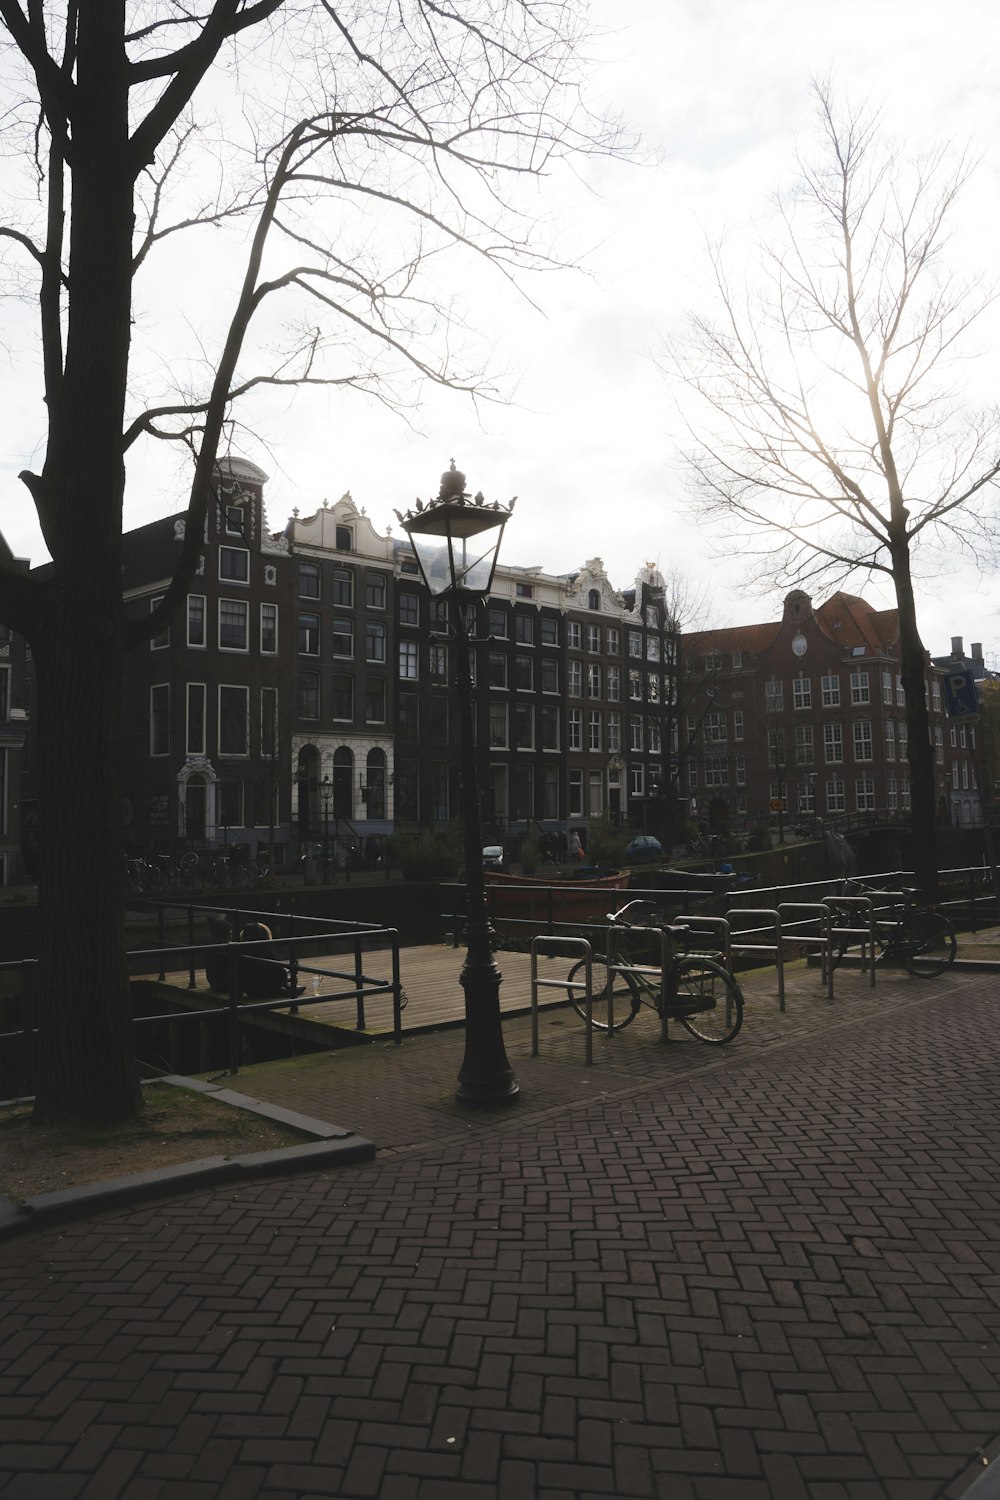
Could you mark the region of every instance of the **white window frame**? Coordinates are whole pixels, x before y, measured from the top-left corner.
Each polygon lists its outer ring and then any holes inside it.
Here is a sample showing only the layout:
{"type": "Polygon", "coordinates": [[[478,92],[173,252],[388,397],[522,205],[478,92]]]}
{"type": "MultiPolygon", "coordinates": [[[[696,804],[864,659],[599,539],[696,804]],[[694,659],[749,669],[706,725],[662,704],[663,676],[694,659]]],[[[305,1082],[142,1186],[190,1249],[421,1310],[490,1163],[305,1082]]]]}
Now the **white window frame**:
{"type": "Polygon", "coordinates": [[[401,640],[398,643],[398,675],[400,680],[411,681],[419,681],[419,647],[417,641],[401,640]],[[404,669],[404,662],[408,668],[412,665],[412,671],[404,669]]]}
{"type": "Polygon", "coordinates": [[[249,650],[249,600],[237,600],[219,597],[217,608],[218,649],[222,652],[240,654],[247,654],[249,650]],[[234,606],[237,610],[242,612],[243,624],[243,642],[242,646],[223,644],[222,610],[224,605],[234,606]]]}
{"type": "Polygon", "coordinates": [[[170,683],[151,684],[149,691],[149,752],[151,757],[162,758],[170,755],[171,724],[170,683]],[[159,694],[165,695],[166,710],[165,719],[165,748],[157,748],[155,696],[159,694]]]}
{"type": "Polygon", "coordinates": [[[264,655],[277,655],[279,648],[279,614],[277,604],[261,603],[259,609],[259,631],[260,653],[264,655]],[[265,611],[270,612],[273,617],[273,645],[269,647],[265,646],[265,611]]]}
{"type": "Polygon", "coordinates": [[[510,737],[509,708],[506,702],[492,701],[488,707],[488,736],[490,749],[509,749],[510,737]],[[502,722],[502,737],[495,738],[496,728],[502,722]]]}
{"type": "Polygon", "coordinates": [[[248,548],[237,548],[226,545],[219,545],[218,576],[220,581],[226,585],[243,586],[249,586],[250,580],[250,554],[248,548]],[[225,555],[243,558],[245,565],[245,575],[223,573],[223,559],[225,555]]]}
{"type": "MultiPolygon", "coordinates": [[[[170,648],[170,625],[169,620],[167,626],[157,635],[151,637],[149,644],[150,650],[160,650],[170,648]]],[[[165,596],[161,594],[150,598],[150,613],[152,614],[162,602],[165,596]]]]}
{"type": "Polygon", "coordinates": [[[185,703],[185,743],[187,755],[205,756],[207,752],[207,685],[202,682],[188,682],[186,686],[185,703]],[[194,743],[191,728],[192,718],[191,707],[193,697],[201,697],[201,739],[194,743]]]}
{"type": "Polygon", "coordinates": [[[856,811],[861,812],[875,810],[875,781],[873,777],[861,777],[856,779],[856,811]]]}
{"type": "Polygon", "coordinates": [[[203,594],[188,594],[186,608],[186,644],[190,649],[201,650],[207,649],[207,597],[203,594]],[[200,642],[191,639],[191,607],[194,600],[200,601],[201,609],[201,628],[202,638],[200,642]]]}
{"type": "Polygon", "coordinates": [[[797,724],[794,728],[795,756],[795,765],[800,766],[812,766],[815,762],[814,728],[812,724],[797,724]]]}
{"type": "MultiPolygon", "coordinates": [[[[318,611],[300,611],[298,616],[297,625],[298,638],[297,643],[297,654],[312,659],[319,659],[321,652],[322,628],[322,617],[318,611]],[[315,648],[302,644],[302,633],[303,621],[308,618],[315,621],[315,648]]],[[[313,627],[307,627],[311,632],[313,627]]]]}

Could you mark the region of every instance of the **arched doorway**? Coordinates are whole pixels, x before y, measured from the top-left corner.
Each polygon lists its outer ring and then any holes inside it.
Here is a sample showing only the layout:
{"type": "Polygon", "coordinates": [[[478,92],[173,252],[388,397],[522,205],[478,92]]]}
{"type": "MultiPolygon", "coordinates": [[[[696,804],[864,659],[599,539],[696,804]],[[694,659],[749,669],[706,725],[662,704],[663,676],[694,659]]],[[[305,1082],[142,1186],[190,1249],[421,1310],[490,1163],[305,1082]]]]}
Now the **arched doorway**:
{"type": "Polygon", "coordinates": [[[353,816],[353,777],[354,757],[351,750],[342,746],[335,751],[333,759],[333,814],[336,823],[342,820],[350,821],[353,816]]]}
{"type": "Polygon", "coordinates": [[[300,840],[316,835],[320,813],[318,786],[319,776],[319,752],[313,744],[300,747],[297,759],[296,772],[296,784],[298,795],[298,832],[300,840]]]}
{"type": "Polygon", "coordinates": [[[182,837],[190,843],[202,844],[206,841],[208,800],[206,779],[203,775],[197,774],[188,777],[183,787],[181,807],[182,817],[182,837]]]}
{"type": "Polygon", "coordinates": [[[386,758],[384,750],[374,748],[368,752],[366,770],[367,792],[367,816],[372,819],[383,819],[386,815],[386,758]]]}

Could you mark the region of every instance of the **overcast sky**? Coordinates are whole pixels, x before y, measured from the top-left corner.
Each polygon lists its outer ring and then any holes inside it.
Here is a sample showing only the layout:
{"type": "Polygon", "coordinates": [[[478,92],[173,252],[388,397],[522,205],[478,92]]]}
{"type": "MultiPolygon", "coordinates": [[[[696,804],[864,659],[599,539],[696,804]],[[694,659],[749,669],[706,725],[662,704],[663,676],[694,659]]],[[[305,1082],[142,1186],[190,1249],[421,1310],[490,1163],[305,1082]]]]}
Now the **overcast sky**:
{"type": "MultiPolygon", "coordinates": [[[[504,544],[504,560],[564,573],[599,555],[617,587],[629,586],[642,562],[683,568],[710,581],[716,623],[774,619],[781,598],[741,597],[738,569],[712,560],[711,543],[684,518],[685,483],[667,391],[651,355],[704,293],[704,235],[745,230],[794,174],[793,148],[812,130],[811,77],[831,71],[843,93],[884,103],[886,124],[911,144],[953,136],[983,155],[972,191],[965,197],[955,255],[967,265],[993,271],[1000,204],[1000,90],[990,75],[1000,36],[1000,8],[991,0],[775,0],[593,0],[593,20],[602,30],[598,92],[641,133],[657,165],[590,164],[579,178],[547,185],[538,202],[574,249],[588,248],[588,274],[566,273],[527,285],[541,312],[481,278],[467,288],[468,317],[482,329],[512,390],[511,403],[473,411],[462,397],[434,394],[413,417],[413,429],[362,396],[303,399],[282,408],[269,424],[270,445],[244,448],[271,476],[267,494],[270,523],[277,530],[296,505],[304,515],[349,489],[381,531],[418,495],[428,498],[452,455],[488,499],[520,498],[504,544]]],[[[923,583],[918,611],[925,643],[935,654],[947,650],[953,633],[1000,651],[995,581],[967,571],[923,583]]],[[[39,560],[43,553],[28,500],[15,479],[39,434],[37,413],[23,404],[21,373],[12,359],[4,378],[7,419],[0,472],[0,527],[16,552],[39,560]]],[[[177,469],[153,455],[130,462],[126,524],[136,525],[184,504],[177,469]]],[[[969,375],[991,397],[996,360],[969,375]]],[[[979,339],[997,346],[997,330],[983,326],[979,339]]],[[[864,594],[882,605],[892,600],[865,586],[864,594]]]]}

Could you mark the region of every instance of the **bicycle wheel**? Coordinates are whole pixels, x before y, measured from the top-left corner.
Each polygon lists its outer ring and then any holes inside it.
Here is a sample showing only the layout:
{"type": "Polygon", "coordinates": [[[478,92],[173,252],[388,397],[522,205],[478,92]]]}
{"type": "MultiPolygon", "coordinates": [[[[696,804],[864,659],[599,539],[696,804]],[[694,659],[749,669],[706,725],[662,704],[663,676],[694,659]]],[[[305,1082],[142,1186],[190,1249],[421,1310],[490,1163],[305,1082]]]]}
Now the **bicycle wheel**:
{"type": "Polygon", "coordinates": [[[940,975],[955,959],[957,948],[956,933],[950,922],[940,913],[930,909],[910,911],[906,916],[894,946],[894,955],[913,976],[930,978],[940,975]]]}
{"type": "Polygon", "coordinates": [[[729,1042],[738,1034],[743,1022],[743,997],[738,983],[722,966],[707,958],[691,955],[677,959],[677,1002],[680,1007],[692,1006],[688,1012],[677,1017],[691,1035],[704,1042],[719,1045],[729,1042]]]}
{"type": "MultiPolygon", "coordinates": [[[[640,1007],[640,993],[632,976],[626,973],[611,973],[604,957],[594,956],[592,963],[592,1016],[594,1028],[618,1031],[631,1023],[640,1007]],[[613,1022],[609,1027],[609,1013],[613,1022]]],[[[567,979],[569,997],[574,1009],[582,1019],[586,1020],[586,961],[581,959],[571,969],[567,979]]]]}

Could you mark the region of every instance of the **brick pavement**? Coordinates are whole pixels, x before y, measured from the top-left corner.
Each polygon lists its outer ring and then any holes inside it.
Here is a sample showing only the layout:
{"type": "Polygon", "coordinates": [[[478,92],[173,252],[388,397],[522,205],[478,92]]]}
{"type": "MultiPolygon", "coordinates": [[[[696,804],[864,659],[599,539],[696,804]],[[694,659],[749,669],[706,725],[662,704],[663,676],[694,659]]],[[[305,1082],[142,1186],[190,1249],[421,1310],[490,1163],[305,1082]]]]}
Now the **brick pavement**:
{"type": "MultiPolygon", "coordinates": [[[[420,1085],[438,1100],[419,1121],[398,1124],[397,1150],[370,1166],[179,1198],[12,1241],[0,1248],[0,1497],[4,1500],[300,1500],[322,1496],[418,1500],[593,1500],[607,1495],[671,1500],[929,1500],[957,1495],[1000,1428],[1000,1116],[994,1096],[1000,1050],[993,976],[953,976],[938,986],[902,979],[869,996],[859,982],[836,1006],[797,998],[784,1019],[752,1000],[746,1038],[721,1055],[687,1044],[662,1053],[636,1036],[631,1052],[591,1074],[598,1096],[581,1099],[580,1035],[558,1031],[540,1060],[517,1056],[528,1105],[494,1118],[454,1116],[449,1101],[453,1039],[425,1038],[420,1085]]],[[[398,1117],[398,1094],[367,1060],[338,1101],[363,1099],[385,1091],[398,1117]]]]}

